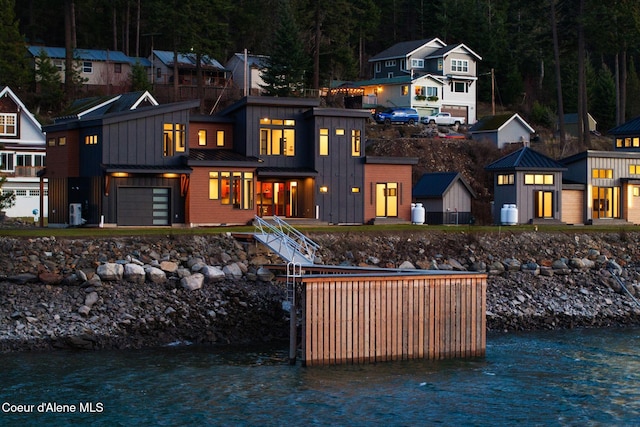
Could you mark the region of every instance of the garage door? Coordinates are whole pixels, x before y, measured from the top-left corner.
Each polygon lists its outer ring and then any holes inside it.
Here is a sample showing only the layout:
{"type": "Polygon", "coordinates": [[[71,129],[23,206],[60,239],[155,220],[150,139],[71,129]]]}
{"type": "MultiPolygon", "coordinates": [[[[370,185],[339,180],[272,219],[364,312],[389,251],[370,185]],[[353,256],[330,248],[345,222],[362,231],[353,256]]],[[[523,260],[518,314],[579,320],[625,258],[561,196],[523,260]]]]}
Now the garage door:
{"type": "Polygon", "coordinates": [[[119,187],[118,193],[117,224],[123,226],[155,226],[170,225],[170,188],[149,188],[127,187],[119,187]]]}

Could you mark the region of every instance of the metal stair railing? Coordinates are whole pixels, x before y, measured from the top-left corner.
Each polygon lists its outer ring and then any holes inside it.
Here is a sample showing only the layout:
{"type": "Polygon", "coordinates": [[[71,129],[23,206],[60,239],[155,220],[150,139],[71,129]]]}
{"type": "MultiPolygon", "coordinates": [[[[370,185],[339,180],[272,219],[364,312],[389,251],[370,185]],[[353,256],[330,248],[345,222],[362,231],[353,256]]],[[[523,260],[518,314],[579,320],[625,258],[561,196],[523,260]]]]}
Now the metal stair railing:
{"type": "Polygon", "coordinates": [[[314,263],[316,251],[319,249],[319,245],[297,230],[280,218],[276,216],[272,216],[275,225],[268,222],[259,216],[255,216],[255,226],[258,234],[265,236],[264,243],[277,252],[281,256],[290,262],[295,261],[298,255],[302,257],[312,264],[314,263]],[[273,243],[279,243],[278,248],[274,247],[273,243]]]}

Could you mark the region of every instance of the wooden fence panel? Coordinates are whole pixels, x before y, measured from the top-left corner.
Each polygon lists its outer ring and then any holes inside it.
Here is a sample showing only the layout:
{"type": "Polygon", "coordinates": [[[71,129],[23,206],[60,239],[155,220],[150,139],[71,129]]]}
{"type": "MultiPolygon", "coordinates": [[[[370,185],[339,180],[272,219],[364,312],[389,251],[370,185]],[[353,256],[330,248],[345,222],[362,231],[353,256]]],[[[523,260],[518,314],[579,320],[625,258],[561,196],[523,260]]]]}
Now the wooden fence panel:
{"type": "Polygon", "coordinates": [[[303,284],[302,310],[303,364],[310,365],[374,362],[420,358],[431,359],[484,356],[486,347],[486,276],[481,274],[440,274],[417,275],[374,275],[366,277],[350,275],[313,275],[300,277],[303,284]]]}

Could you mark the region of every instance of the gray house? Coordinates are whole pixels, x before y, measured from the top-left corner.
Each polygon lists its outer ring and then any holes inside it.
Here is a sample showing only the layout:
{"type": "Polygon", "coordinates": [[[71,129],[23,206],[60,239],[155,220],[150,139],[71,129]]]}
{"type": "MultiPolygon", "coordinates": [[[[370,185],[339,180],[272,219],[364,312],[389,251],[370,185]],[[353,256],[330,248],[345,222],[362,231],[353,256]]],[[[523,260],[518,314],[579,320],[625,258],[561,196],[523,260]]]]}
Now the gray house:
{"type": "Polygon", "coordinates": [[[562,186],[563,172],[568,169],[558,162],[526,146],[499,159],[484,168],[494,173],[494,205],[493,214],[494,222],[498,224],[505,222],[501,217],[503,207],[514,205],[517,213],[515,222],[519,224],[561,222],[562,186]]]}
{"type": "Polygon", "coordinates": [[[490,141],[500,149],[510,144],[529,144],[531,134],[535,132],[533,128],[523,119],[517,114],[512,114],[489,116],[482,118],[468,130],[471,135],[471,139],[478,141],[490,141]]]}
{"type": "Polygon", "coordinates": [[[469,224],[472,218],[471,209],[472,199],[477,197],[476,194],[459,172],[438,172],[434,173],[424,173],[413,188],[412,194],[414,202],[423,204],[426,214],[426,222],[429,224],[469,224]]]}

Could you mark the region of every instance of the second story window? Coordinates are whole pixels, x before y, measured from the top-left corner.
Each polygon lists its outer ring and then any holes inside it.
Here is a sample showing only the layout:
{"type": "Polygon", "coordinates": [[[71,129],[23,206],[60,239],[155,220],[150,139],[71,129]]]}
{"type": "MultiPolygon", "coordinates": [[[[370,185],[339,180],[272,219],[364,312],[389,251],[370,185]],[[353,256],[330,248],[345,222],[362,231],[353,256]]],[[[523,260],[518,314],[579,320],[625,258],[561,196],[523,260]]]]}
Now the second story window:
{"type": "Polygon", "coordinates": [[[98,135],[86,135],[85,138],[85,145],[97,145],[98,143],[98,135]]]}
{"type": "Polygon", "coordinates": [[[592,178],[597,179],[612,179],[613,177],[613,170],[611,169],[593,169],[592,172],[592,178]]]}
{"type": "Polygon", "coordinates": [[[224,147],[225,143],[225,134],[224,130],[218,130],[216,133],[216,145],[219,147],[224,147]]]}
{"type": "Polygon", "coordinates": [[[17,136],[17,113],[0,113],[0,135],[5,136],[17,136]]]}
{"type": "Polygon", "coordinates": [[[457,72],[468,73],[469,69],[469,60],[452,59],[451,64],[451,68],[452,72],[457,72]]]}
{"type": "Polygon", "coordinates": [[[329,129],[327,128],[321,128],[319,131],[319,155],[322,156],[328,156],[329,154],[329,129]]]}
{"type": "Polygon", "coordinates": [[[163,127],[163,156],[173,156],[176,152],[185,152],[186,140],[186,125],[178,123],[165,123],[163,127]]]}
{"type": "Polygon", "coordinates": [[[114,66],[114,73],[118,74],[121,73],[122,73],[122,64],[120,63],[115,63],[114,66]]]}
{"type": "Polygon", "coordinates": [[[286,156],[295,156],[295,120],[272,119],[264,118],[260,120],[260,155],[275,156],[283,155],[286,156]]]}
{"type": "Polygon", "coordinates": [[[396,61],[394,60],[388,60],[386,61],[385,62],[385,67],[395,67],[396,65],[396,61]]]}
{"type": "Polygon", "coordinates": [[[83,64],[82,68],[82,72],[85,73],[89,74],[93,72],[92,62],[90,61],[84,61],[83,64]]]}
{"type": "Polygon", "coordinates": [[[352,156],[356,157],[361,155],[361,131],[355,129],[351,131],[351,138],[352,156]]]}
{"type": "Polygon", "coordinates": [[[414,68],[424,68],[424,59],[411,59],[411,67],[414,68]]]}
{"type": "Polygon", "coordinates": [[[198,145],[201,146],[206,146],[207,142],[207,134],[206,130],[199,130],[198,133],[198,145]]]}

